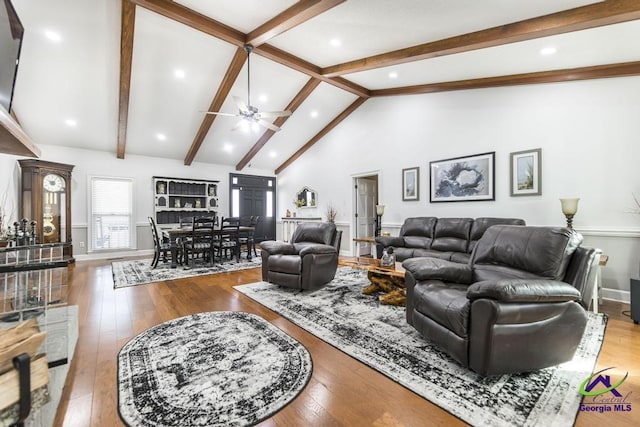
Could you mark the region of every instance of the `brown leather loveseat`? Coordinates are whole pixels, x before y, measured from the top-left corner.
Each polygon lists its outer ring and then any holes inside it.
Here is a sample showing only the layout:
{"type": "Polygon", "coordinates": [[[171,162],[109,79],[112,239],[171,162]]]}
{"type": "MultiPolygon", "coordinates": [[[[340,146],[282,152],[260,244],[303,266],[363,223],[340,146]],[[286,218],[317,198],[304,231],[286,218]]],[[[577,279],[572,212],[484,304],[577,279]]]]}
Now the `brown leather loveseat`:
{"type": "Polygon", "coordinates": [[[407,297],[406,320],[425,337],[439,346],[462,365],[482,375],[490,375],[537,370],[571,360],[583,334],[587,321],[587,310],[592,292],[601,250],[581,247],[582,236],[568,228],[496,225],[489,228],[478,242],[469,265],[433,258],[412,258],[404,262],[407,297]]]}
{"type": "Polygon", "coordinates": [[[342,231],[336,229],[335,224],[327,222],[321,223],[300,223],[291,237],[291,243],[279,241],[264,241],[260,243],[262,260],[262,280],[282,286],[304,289],[316,288],[329,282],[334,279],[337,268],[342,231]]]}
{"type": "Polygon", "coordinates": [[[494,218],[486,217],[474,219],[470,218],[447,218],[425,217],[412,217],[405,220],[398,237],[376,236],[377,252],[379,257],[384,250],[392,246],[398,262],[415,257],[433,257],[461,263],[468,263],[473,250],[477,242],[490,226],[500,224],[525,225],[525,220],[513,218],[494,218]]]}

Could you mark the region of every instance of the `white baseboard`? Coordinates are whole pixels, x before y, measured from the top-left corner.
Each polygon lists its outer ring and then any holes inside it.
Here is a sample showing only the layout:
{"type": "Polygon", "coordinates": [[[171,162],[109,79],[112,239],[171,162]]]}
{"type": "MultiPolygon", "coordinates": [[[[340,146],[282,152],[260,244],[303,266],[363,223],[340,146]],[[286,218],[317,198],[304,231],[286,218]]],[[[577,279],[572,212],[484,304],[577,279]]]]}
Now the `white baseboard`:
{"type": "Polygon", "coordinates": [[[136,256],[143,256],[147,255],[152,256],[155,250],[151,249],[146,249],[144,250],[127,251],[111,252],[96,252],[88,254],[77,255],[73,257],[78,261],[98,260],[120,258],[136,256]]]}
{"type": "Polygon", "coordinates": [[[626,303],[630,303],[630,291],[618,290],[619,289],[602,288],[600,292],[602,299],[620,302],[626,303]]]}

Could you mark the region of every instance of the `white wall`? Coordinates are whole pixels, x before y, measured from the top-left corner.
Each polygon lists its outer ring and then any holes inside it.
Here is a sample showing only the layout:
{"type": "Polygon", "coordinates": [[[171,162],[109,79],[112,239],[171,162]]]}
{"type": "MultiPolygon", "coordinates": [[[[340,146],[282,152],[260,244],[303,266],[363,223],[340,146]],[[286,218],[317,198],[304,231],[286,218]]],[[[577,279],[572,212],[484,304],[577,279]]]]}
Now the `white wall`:
{"type": "Polygon", "coordinates": [[[603,271],[603,285],[624,299],[629,288],[629,277],[637,277],[640,258],[640,215],[629,213],[636,207],[631,193],[640,194],[637,166],[640,155],[640,76],[586,81],[370,99],[352,115],[279,175],[279,214],[294,207],[291,202],[296,191],[306,185],[318,191],[319,206],[316,213],[324,214],[324,204],[330,200],[338,209],[338,222],[352,223],[352,176],[371,171],[380,171],[380,202],[386,205],[383,226],[396,234],[405,217],[414,216],[463,217],[495,216],[524,218],[530,225],[556,225],[565,223],[558,199],[562,197],[581,197],[579,209],[573,226],[585,235],[585,244],[600,247],[610,255],[609,263],[603,271]],[[429,203],[429,161],[496,151],[496,201],[445,203],[429,203]],[[509,152],[542,147],[542,196],[509,197],[509,152]],[[420,166],[420,202],[402,202],[402,168],[420,166]]]}
{"type": "MultiPolygon", "coordinates": [[[[229,212],[228,190],[229,186],[229,173],[238,173],[233,166],[207,164],[195,162],[190,166],[185,166],[182,160],[177,160],[140,156],[128,155],[123,159],[117,159],[114,153],[87,150],[74,148],[44,145],[38,145],[42,152],[40,159],[44,160],[75,165],[72,175],[72,218],[74,254],[81,254],[85,251],[79,247],[79,243],[86,240],[86,233],[88,221],[88,189],[90,176],[117,177],[134,178],[134,207],[138,233],[148,228],[147,216],[153,216],[154,210],[152,176],[163,176],[185,178],[219,180],[219,214],[227,216],[229,212]]],[[[19,187],[19,167],[17,163],[18,157],[0,154],[0,188],[4,188],[10,180],[16,195],[19,187]]],[[[138,249],[152,248],[150,236],[138,235],[138,249]]],[[[259,170],[251,168],[240,173],[267,176],[274,176],[272,171],[259,170]]]]}

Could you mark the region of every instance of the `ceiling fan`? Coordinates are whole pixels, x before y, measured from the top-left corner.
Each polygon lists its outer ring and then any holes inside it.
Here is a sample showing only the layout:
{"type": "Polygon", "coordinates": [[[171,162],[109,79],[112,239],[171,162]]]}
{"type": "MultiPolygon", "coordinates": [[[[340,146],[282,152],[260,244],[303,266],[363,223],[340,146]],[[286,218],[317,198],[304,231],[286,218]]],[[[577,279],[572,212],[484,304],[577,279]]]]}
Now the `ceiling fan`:
{"type": "Polygon", "coordinates": [[[246,105],[238,96],[233,96],[233,99],[239,109],[238,113],[234,114],[219,112],[205,112],[205,114],[209,114],[222,116],[237,117],[241,118],[237,125],[231,130],[235,130],[244,124],[255,124],[267,128],[276,132],[281,130],[281,128],[264,119],[285,116],[289,116],[293,113],[287,110],[281,111],[260,112],[257,108],[251,105],[250,86],[250,55],[254,47],[248,44],[243,47],[247,53],[247,88],[248,95],[246,105]]]}

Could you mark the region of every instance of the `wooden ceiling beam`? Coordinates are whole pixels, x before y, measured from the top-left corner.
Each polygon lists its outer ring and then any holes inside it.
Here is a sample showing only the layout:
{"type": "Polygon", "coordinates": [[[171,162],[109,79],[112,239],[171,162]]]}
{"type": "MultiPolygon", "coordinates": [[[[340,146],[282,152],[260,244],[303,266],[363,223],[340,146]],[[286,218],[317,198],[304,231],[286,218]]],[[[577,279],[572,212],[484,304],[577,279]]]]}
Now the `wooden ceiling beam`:
{"type": "Polygon", "coordinates": [[[124,159],[126,148],[126,141],[131,80],[131,75],[135,21],[135,10],[136,6],[128,1],[122,0],[121,21],[121,37],[120,60],[119,105],[117,147],[116,154],[118,159],[124,159]]]}
{"type": "Polygon", "coordinates": [[[566,69],[510,75],[428,84],[377,90],[371,91],[371,97],[420,94],[473,89],[503,87],[508,86],[575,81],[606,78],[635,76],[640,75],[640,61],[632,62],[566,69]]]}
{"type": "MultiPolygon", "coordinates": [[[[246,51],[240,46],[236,51],[208,110],[210,112],[216,112],[220,111],[222,106],[239,74],[247,58],[246,51]]],[[[204,140],[217,116],[208,114],[204,117],[199,129],[185,158],[184,165],[191,165],[204,140]]]]}
{"type": "MultiPolygon", "coordinates": [[[[247,35],[241,32],[174,2],[169,0],[126,0],[166,17],[240,47],[247,44],[247,35]]],[[[263,44],[254,48],[253,52],[307,75],[321,80],[325,82],[359,96],[368,96],[368,89],[342,78],[331,78],[323,76],[319,67],[281,50],[267,44],[263,44]]],[[[326,0],[327,5],[336,1],[326,0]]]]}
{"type": "MultiPolygon", "coordinates": [[[[320,80],[313,78],[312,77],[298,93],[285,109],[290,111],[293,113],[310,95],[320,83],[320,80]]],[[[241,171],[250,161],[264,146],[271,138],[275,133],[273,130],[267,129],[260,138],[236,166],[236,170],[241,171]]],[[[275,119],[273,124],[280,127],[285,123],[289,116],[282,116],[275,119]]]]}
{"type": "Polygon", "coordinates": [[[301,0],[286,10],[249,33],[246,38],[246,43],[256,47],[296,26],[297,26],[334,7],[342,3],[347,0],[301,0]]]}
{"type": "Polygon", "coordinates": [[[354,102],[346,109],[306,143],[273,172],[277,175],[290,165],[328,133],[346,118],[369,98],[361,97],[354,102]]]}
{"type": "Polygon", "coordinates": [[[422,44],[323,68],[321,72],[325,77],[331,77],[378,68],[480,49],[592,28],[640,19],[640,0],[608,0],[589,5],[518,22],[436,41],[422,44]]]}
{"type": "Polygon", "coordinates": [[[317,79],[361,97],[369,97],[369,90],[357,84],[340,77],[330,78],[322,75],[319,67],[275,47],[270,45],[265,44],[255,48],[252,52],[259,55],[317,79]]]}
{"type": "Polygon", "coordinates": [[[233,28],[192,10],[176,2],[169,0],[127,0],[132,3],[193,28],[239,47],[245,46],[247,36],[243,33],[233,28]]]}

